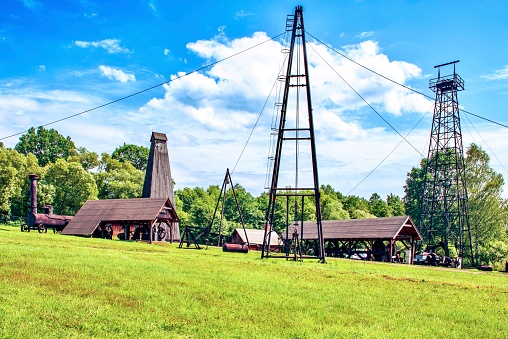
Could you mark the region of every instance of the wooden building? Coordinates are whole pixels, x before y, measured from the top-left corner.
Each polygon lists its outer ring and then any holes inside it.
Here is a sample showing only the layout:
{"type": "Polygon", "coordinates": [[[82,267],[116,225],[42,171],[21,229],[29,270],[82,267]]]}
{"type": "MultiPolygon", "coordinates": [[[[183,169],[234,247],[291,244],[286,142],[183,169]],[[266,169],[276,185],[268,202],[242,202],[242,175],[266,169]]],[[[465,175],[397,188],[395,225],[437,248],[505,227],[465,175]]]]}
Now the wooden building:
{"type": "MultiPolygon", "coordinates": [[[[263,245],[264,230],[254,229],[246,229],[240,228],[236,228],[233,232],[231,242],[237,244],[246,244],[248,239],[249,246],[249,250],[261,250],[263,245]]],[[[272,231],[270,242],[270,250],[275,251],[281,248],[282,242],[278,234],[274,231],[272,231]]]]}
{"type": "Polygon", "coordinates": [[[178,228],[174,226],[177,225],[179,220],[175,210],[169,198],[139,198],[135,199],[123,199],[89,200],[85,203],[63,230],[61,234],[68,235],[76,235],[107,238],[118,237],[126,240],[130,239],[152,241],[167,241],[172,242],[179,239],[178,228]]]}
{"type": "MultiPolygon", "coordinates": [[[[327,256],[343,257],[367,260],[373,260],[389,262],[395,261],[413,264],[415,252],[415,241],[423,239],[411,218],[407,216],[399,216],[395,217],[341,220],[322,220],[323,234],[325,245],[325,251],[327,256]]],[[[317,230],[309,229],[299,237],[309,243],[317,240],[317,230]]],[[[291,225],[288,229],[289,239],[291,240],[294,232],[301,232],[291,225]]]]}
{"type": "MultiPolygon", "coordinates": [[[[169,198],[173,207],[175,206],[174,199],[173,182],[171,172],[169,156],[167,144],[167,137],[164,133],[152,132],[150,140],[151,144],[143,189],[142,198],[169,198]]],[[[179,241],[180,239],[179,225],[177,221],[173,226],[173,240],[179,241]]]]}

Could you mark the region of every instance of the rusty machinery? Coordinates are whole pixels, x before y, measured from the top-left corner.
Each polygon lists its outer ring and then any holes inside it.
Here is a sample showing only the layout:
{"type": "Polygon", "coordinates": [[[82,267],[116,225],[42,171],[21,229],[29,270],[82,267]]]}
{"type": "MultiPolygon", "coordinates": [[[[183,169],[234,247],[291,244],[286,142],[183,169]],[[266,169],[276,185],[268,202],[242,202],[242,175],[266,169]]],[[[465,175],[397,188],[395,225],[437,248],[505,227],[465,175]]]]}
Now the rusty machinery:
{"type": "Polygon", "coordinates": [[[46,232],[48,228],[52,228],[55,233],[63,230],[63,229],[73,217],[69,216],[53,214],[52,207],[51,205],[44,206],[44,213],[37,213],[37,184],[38,176],[34,174],[29,174],[30,184],[30,210],[25,219],[25,223],[21,225],[21,231],[37,230],[41,233],[46,232]]]}

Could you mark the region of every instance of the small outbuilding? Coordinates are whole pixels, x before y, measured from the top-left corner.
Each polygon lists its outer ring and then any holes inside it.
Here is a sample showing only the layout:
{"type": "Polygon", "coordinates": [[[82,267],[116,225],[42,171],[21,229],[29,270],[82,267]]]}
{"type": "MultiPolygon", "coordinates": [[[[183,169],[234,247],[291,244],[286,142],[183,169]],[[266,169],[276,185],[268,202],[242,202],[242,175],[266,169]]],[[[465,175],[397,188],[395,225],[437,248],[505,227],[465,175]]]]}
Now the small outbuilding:
{"type": "MultiPolygon", "coordinates": [[[[237,244],[245,244],[249,243],[249,250],[261,250],[263,245],[264,230],[256,229],[250,229],[236,228],[233,232],[231,242],[237,244]],[[248,238],[247,242],[246,234],[248,238]]],[[[274,230],[270,236],[270,251],[276,251],[281,249],[282,242],[278,234],[274,230]]]]}
{"type": "MultiPolygon", "coordinates": [[[[415,241],[423,239],[419,231],[412,220],[409,216],[395,216],[397,217],[339,220],[322,220],[323,237],[325,244],[325,251],[327,256],[343,257],[366,260],[372,260],[390,262],[401,262],[413,264],[415,252],[415,241]]],[[[309,228],[300,235],[301,239],[308,242],[313,242],[317,241],[317,229],[313,228],[309,228]]],[[[300,233],[301,229],[291,226],[288,228],[289,240],[294,232],[300,233]]]]}
{"type": "Polygon", "coordinates": [[[178,229],[177,225],[179,220],[176,212],[169,198],[138,198],[134,199],[122,199],[88,200],[81,208],[63,230],[61,234],[68,235],[75,235],[108,238],[117,237],[121,239],[128,240],[167,241],[171,242],[179,240],[179,234],[176,233],[178,229]]]}

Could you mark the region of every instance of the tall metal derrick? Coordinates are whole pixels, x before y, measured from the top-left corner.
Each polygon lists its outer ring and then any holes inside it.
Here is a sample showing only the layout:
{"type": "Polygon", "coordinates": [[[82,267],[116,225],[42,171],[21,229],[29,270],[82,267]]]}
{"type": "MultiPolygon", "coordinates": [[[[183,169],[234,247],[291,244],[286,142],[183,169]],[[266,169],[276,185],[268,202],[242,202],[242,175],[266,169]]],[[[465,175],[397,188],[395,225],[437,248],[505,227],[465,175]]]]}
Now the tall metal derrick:
{"type": "Polygon", "coordinates": [[[467,264],[474,266],[476,261],[473,255],[465,166],[460,120],[458,99],[457,92],[464,90],[464,80],[455,72],[455,66],[458,61],[435,66],[438,70],[438,77],[430,80],[429,87],[436,95],[434,112],[429,147],[428,156],[425,164],[423,190],[421,202],[420,228],[424,236],[428,248],[443,247],[446,256],[450,257],[450,251],[454,249],[460,258],[468,260],[467,264]],[[441,67],[453,65],[453,74],[441,76],[441,67]]]}
{"type": "Polygon", "coordinates": [[[288,15],[286,26],[287,31],[291,33],[289,49],[282,50],[287,54],[287,64],[286,73],[279,78],[283,83],[283,90],[282,101],[275,104],[280,119],[275,119],[279,123],[272,128],[277,138],[274,146],[273,165],[269,195],[269,202],[266,215],[265,234],[263,242],[262,257],[300,258],[316,258],[325,263],[325,259],[318,174],[310,86],[309,78],[304,24],[302,6],[297,6],[294,15],[288,15]],[[270,252],[270,239],[273,229],[284,229],[284,247],[282,255],[270,252]],[[317,229],[318,239],[314,244],[310,245],[302,242],[304,231],[310,227],[317,229]],[[282,225],[274,225],[275,219],[276,205],[286,207],[286,219],[282,225]],[[316,214],[313,221],[304,220],[304,208],[306,202],[315,205],[316,214]],[[281,173],[286,179],[291,172],[295,174],[293,182],[285,183],[281,181],[281,173]]]}

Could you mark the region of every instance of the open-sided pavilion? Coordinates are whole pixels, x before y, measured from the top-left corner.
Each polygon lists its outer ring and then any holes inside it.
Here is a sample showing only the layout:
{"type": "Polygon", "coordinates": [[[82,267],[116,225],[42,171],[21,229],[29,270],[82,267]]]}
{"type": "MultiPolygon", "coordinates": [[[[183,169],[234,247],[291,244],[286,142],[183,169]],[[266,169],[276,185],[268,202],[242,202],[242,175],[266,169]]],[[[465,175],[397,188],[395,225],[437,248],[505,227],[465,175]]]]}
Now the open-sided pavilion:
{"type": "MultiPolygon", "coordinates": [[[[410,217],[406,216],[398,216],[394,217],[341,220],[323,220],[322,225],[326,256],[341,257],[389,262],[397,261],[413,264],[415,252],[415,242],[422,239],[421,234],[410,217]]],[[[301,227],[290,226],[288,229],[288,239],[291,239],[294,232],[298,232],[301,239],[311,243],[318,240],[317,230],[313,228],[306,229],[301,235],[301,227]]]]}

